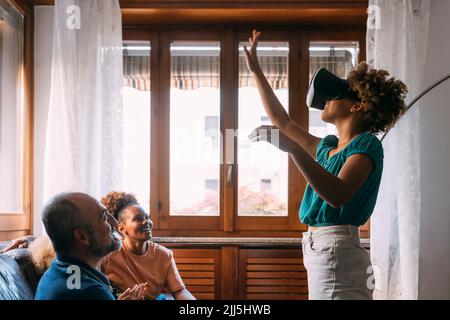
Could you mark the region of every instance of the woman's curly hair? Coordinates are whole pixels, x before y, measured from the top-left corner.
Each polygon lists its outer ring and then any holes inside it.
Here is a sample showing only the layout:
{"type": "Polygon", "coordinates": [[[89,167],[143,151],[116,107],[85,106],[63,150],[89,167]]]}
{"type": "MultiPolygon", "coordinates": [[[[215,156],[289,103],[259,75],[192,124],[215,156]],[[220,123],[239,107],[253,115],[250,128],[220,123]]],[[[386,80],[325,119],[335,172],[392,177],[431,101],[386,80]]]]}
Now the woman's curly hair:
{"type": "Polygon", "coordinates": [[[405,111],[405,104],[404,100],[407,92],[407,87],[403,82],[392,77],[388,78],[389,74],[386,70],[369,69],[369,65],[365,62],[361,62],[356,69],[349,73],[347,79],[349,83],[350,89],[357,93],[358,99],[364,104],[364,118],[367,129],[373,133],[384,132],[394,125],[399,118],[405,111]]]}
{"type": "Polygon", "coordinates": [[[101,199],[101,203],[106,207],[110,214],[114,216],[119,221],[121,210],[130,205],[140,205],[136,198],[134,194],[124,192],[116,191],[112,191],[107,194],[101,199]]]}

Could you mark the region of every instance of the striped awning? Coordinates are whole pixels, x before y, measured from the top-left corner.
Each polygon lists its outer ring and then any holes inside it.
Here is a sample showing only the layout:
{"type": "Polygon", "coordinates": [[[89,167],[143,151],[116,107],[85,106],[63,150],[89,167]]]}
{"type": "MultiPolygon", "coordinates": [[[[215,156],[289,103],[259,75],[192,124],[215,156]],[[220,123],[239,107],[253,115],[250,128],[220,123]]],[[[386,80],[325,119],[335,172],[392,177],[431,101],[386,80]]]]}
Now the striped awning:
{"type": "MultiPolygon", "coordinates": [[[[259,56],[258,59],[260,63],[262,69],[269,83],[274,90],[279,89],[288,88],[288,65],[286,56],[259,56]]],[[[239,87],[254,87],[256,86],[254,82],[253,77],[247,66],[245,57],[240,55],[239,62],[239,87]]]]}
{"type": "Polygon", "coordinates": [[[310,67],[309,74],[311,79],[315,71],[322,67],[327,69],[341,78],[345,78],[350,70],[353,68],[352,62],[352,58],[350,53],[346,52],[344,55],[338,56],[329,55],[317,56],[310,56],[310,67]]]}
{"type": "MultiPolygon", "coordinates": [[[[171,87],[186,90],[192,90],[204,87],[220,88],[220,56],[172,56],[171,66],[172,68],[171,83],[171,87]]],[[[149,91],[151,87],[150,84],[150,77],[149,56],[124,56],[123,62],[124,66],[124,85],[140,90],[149,91]]],[[[288,80],[287,57],[277,56],[261,56],[259,58],[263,71],[267,78],[271,86],[275,89],[288,88],[288,80]]],[[[240,56],[239,61],[239,87],[255,87],[252,74],[248,70],[244,56],[240,56]]]]}
{"type": "Polygon", "coordinates": [[[150,65],[149,56],[128,56],[124,55],[123,58],[124,85],[125,86],[134,88],[138,90],[145,91],[150,91],[151,87],[150,76],[150,65]]]}
{"type": "Polygon", "coordinates": [[[220,88],[220,61],[218,56],[172,56],[171,63],[172,70],[171,73],[171,87],[174,88],[186,90],[192,90],[204,87],[220,88]]]}

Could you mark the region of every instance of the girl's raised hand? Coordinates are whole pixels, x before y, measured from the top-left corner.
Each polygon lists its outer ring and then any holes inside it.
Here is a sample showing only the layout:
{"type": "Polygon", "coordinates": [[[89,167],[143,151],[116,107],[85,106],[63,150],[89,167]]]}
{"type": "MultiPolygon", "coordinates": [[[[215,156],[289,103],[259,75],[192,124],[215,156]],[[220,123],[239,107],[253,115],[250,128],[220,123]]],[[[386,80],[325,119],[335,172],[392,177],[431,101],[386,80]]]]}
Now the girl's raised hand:
{"type": "Polygon", "coordinates": [[[253,142],[265,141],[271,144],[282,151],[286,152],[290,152],[294,150],[299,146],[295,142],[280,131],[277,127],[270,125],[262,125],[253,130],[249,135],[249,139],[253,142]]]}
{"type": "Polygon", "coordinates": [[[247,65],[250,71],[253,72],[257,71],[260,67],[257,56],[257,48],[260,36],[261,36],[261,32],[260,32],[255,29],[254,29],[250,38],[249,36],[250,48],[249,50],[246,46],[244,46],[244,50],[246,57],[247,65]]]}

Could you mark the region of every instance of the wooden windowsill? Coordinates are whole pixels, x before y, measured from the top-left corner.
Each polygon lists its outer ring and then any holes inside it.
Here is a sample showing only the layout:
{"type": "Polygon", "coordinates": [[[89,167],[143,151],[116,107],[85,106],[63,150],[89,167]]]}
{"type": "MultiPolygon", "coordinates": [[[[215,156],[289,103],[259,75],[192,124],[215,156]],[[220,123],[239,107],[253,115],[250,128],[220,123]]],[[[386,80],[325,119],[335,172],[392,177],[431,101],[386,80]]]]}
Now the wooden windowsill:
{"type": "MultiPolygon", "coordinates": [[[[232,246],[247,247],[245,246],[254,247],[301,247],[301,238],[259,238],[227,237],[229,238],[221,237],[212,238],[210,237],[153,237],[152,241],[163,244],[174,246],[182,245],[183,246],[189,246],[189,245],[206,247],[209,246],[232,246]]],[[[368,250],[370,247],[370,239],[364,238],[366,239],[361,239],[361,245],[368,250]]],[[[9,242],[3,240],[0,244],[0,249],[6,247],[9,242]]]]}
{"type": "MultiPolygon", "coordinates": [[[[221,237],[153,237],[152,241],[169,245],[189,245],[212,246],[222,246],[226,245],[235,246],[255,246],[268,247],[272,246],[295,247],[301,247],[301,238],[267,238],[221,237]]],[[[361,243],[364,248],[370,248],[370,239],[361,239],[361,243]]]]}

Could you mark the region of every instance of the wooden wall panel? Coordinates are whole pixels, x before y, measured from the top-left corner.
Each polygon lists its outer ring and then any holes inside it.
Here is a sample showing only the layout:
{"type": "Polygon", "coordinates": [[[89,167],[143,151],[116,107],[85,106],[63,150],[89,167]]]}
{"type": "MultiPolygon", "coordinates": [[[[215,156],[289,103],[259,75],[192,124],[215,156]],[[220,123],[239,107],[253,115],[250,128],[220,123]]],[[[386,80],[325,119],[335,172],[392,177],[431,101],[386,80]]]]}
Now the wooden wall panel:
{"type": "MultiPolygon", "coordinates": [[[[177,23],[175,24],[200,23],[273,23],[283,24],[302,23],[327,24],[331,23],[346,24],[366,24],[368,0],[317,0],[313,1],[307,0],[285,0],[281,1],[265,0],[252,0],[248,1],[234,0],[225,1],[213,0],[206,1],[200,0],[195,1],[189,0],[163,1],[145,0],[120,0],[123,23],[129,25],[143,25],[177,23]]],[[[34,5],[54,5],[54,0],[26,0],[33,1],[34,5]]]]}

